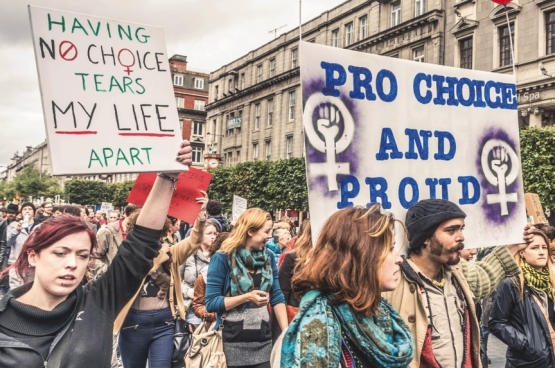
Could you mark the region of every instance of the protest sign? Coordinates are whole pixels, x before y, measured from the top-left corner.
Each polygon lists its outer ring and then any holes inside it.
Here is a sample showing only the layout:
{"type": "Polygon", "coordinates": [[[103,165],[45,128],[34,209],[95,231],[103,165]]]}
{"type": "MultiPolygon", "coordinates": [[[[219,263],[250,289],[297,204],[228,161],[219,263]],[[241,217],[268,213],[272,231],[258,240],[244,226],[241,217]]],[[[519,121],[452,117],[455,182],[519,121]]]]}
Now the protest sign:
{"type": "Polygon", "coordinates": [[[241,197],[234,195],[233,194],[232,215],[232,219],[235,220],[244,212],[246,211],[247,207],[247,200],[241,197]]]}
{"type": "Polygon", "coordinates": [[[100,211],[101,211],[107,214],[113,210],[113,204],[109,202],[102,202],[101,204],[100,211]]]}
{"type": "MultiPolygon", "coordinates": [[[[183,172],[179,175],[175,190],[173,194],[169,209],[168,214],[190,224],[194,224],[202,205],[196,202],[196,198],[203,197],[199,190],[207,192],[212,176],[213,175],[195,168],[190,168],[188,172],[183,172]]],[[[143,206],[153,186],[157,176],[157,173],[143,173],[138,176],[127,199],[128,203],[143,206]]]]}
{"type": "Polygon", "coordinates": [[[542,206],[541,202],[538,195],[534,193],[526,193],[525,196],[526,211],[528,216],[532,217],[532,224],[548,224],[548,221],[545,216],[542,206]]]}
{"type": "MultiPolygon", "coordinates": [[[[447,67],[351,51],[303,42],[300,61],[303,96],[303,122],[306,141],[307,177],[309,188],[309,204],[314,235],[318,234],[325,220],[336,210],[352,206],[379,202],[398,219],[405,221],[406,210],[419,200],[430,198],[446,199],[456,203],[466,214],[465,244],[470,247],[490,246],[522,242],[522,233],[526,220],[520,158],[515,76],[447,67]]],[[[397,243],[403,243],[402,231],[398,229],[397,243]]]]}
{"type": "Polygon", "coordinates": [[[29,7],[35,54],[40,86],[45,124],[54,175],[118,173],[165,171],[183,171],[183,166],[174,159],[180,146],[181,136],[163,31],[161,28],[142,25],[33,6],[29,7]]]}

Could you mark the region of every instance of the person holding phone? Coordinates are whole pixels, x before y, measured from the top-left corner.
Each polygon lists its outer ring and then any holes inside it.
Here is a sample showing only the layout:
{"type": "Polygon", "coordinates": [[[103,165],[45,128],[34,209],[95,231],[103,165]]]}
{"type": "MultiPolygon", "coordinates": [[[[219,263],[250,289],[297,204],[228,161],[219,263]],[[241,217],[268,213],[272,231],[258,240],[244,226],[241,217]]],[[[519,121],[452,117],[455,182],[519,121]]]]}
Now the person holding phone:
{"type": "Polygon", "coordinates": [[[272,345],[272,337],[268,302],[272,306],[281,330],[286,329],[288,325],[284,297],[280,287],[275,254],[268,250],[265,244],[271,236],[273,224],[270,213],[258,208],[250,208],[240,215],[231,234],[223,243],[220,251],[212,256],[208,268],[206,284],[205,303],[207,312],[217,312],[216,330],[221,325],[223,315],[223,348],[228,367],[269,368],[272,345]]]}
{"type": "MultiPolygon", "coordinates": [[[[18,258],[22,248],[23,244],[35,226],[34,218],[35,212],[35,206],[29,202],[22,203],[21,210],[22,220],[12,222],[9,226],[7,232],[8,246],[10,250],[10,254],[8,260],[8,266],[12,265],[18,258]]],[[[27,277],[21,278],[13,268],[9,272],[9,286],[11,290],[23,285],[27,277]]]]}

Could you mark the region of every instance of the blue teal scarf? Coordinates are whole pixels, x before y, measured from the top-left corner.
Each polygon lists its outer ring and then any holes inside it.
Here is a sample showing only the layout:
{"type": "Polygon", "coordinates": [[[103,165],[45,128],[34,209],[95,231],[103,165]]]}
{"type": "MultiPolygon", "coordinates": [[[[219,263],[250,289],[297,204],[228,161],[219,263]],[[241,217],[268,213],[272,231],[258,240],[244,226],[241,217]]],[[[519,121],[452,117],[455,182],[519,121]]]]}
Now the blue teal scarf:
{"type": "MultiPolygon", "coordinates": [[[[273,279],[272,275],[271,260],[265,246],[262,251],[256,252],[252,252],[243,247],[241,247],[228,254],[228,263],[230,267],[231,276],[230,291],[231,296],[243,295],[254,290],[254,285],[252,277],[247,269],[256,270],[261,269],[262,277],[260,291],[269,292],[271,288],[273,279]]],[[[247,302],[238,307],[243,310],[247,307],[247,302]]]]}
{"type": "Polygon", "coordinates": [[[408,367],[413,358],[413,340],[408,327],[388,301],[382,298],[378,310],[377,317],[365,317],[352,310],[347,303],[332,305],[328,303],[328,297],[317,290],[312,290],[303,297],[297,314],[284,335],[281,354],[281,367],[302,368],[339,367],[341,356],[341,334],[342,328],[346,335],[359,349],[365,356],[367,360],[377,367],[400,368],[408,367]]]}

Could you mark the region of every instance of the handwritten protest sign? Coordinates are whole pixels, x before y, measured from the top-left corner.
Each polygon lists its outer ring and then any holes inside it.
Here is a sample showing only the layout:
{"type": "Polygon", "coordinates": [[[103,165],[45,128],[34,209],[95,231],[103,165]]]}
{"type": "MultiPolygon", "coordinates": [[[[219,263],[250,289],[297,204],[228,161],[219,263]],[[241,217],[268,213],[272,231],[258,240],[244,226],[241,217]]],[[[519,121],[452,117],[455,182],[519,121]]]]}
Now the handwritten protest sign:
{"type": "Polygon", "coordinates": [[[247,199],[234,195],[233,194],[232,215],[232,219],[235,220],[244,212],[246,211],[247,207],[247,199]]]}
{"type": "Polygon", "coordinates": [[[161,28],[136,24],[33,6],[29,6],[35,53],[41,91],[44,116],[54,175],[168,171],[183,171],[183,166],[174,160],[181,141],[179,124],[163,32],[161,28]]]}
{"type": "Polygon", "coordinates": [[[548,221],[545,216],[540,199],[538,195],[534,193],[525,193],[525,199],[526,209],[527,215],[531,217],[533,224],[548,224],[548,221]]]}
{"type": "MultiPolygon", "coordinates": [[[[303,121],[306,141],[310,212],[313,230],[317,235],[325,220],[336,210],[355,205],[366,206],[377,201],[404,222],[407,209],[420,200],[430,198],[446,199],[458,204],[466,214],[465,244],[470,247],[492,246],[520,242],[526,219],[521,172],[515,78],[508,75],[447,67],[327,47],[311,43],[302,43],[300,63],[303,93],[303,121]]],[[[397,243],[403,243],[402,231],[398,231],[397,243]]]]}
{"type": "MultiPolygon", "coordinates": [[[[195,168],[190,168],[189,171],[179,174],[176,189],[173,194],[168,214],[193,225],[202,205],[196,202],[196,198],[203,197],[199,190],[207,191],[213,175],[195,168]]],[[[149,194],[158,174],[152,173],[143,173],[138,176],[128,197],[126,202],[143,206],[149,194]]]]}

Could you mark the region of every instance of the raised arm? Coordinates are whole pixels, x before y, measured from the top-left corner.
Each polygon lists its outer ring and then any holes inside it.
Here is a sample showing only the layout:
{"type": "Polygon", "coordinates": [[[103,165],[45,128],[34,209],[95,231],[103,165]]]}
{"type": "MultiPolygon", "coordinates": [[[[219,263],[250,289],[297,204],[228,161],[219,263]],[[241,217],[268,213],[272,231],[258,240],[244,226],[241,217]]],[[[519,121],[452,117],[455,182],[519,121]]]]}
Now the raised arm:
{"type": "MultiPolygon", "coordinates": [[[[122,243],[116,256],[108,268],[107,272],[96,281],[88,284],[87,286],[98,307],[108,315],[114,318],[136,293],[142,282],[152,267],[152,260],[157,256],[160,245],[160,237],[166,218],[173,191],[173,181],[158,176],[138,218],[134,229],[122,243]]],[[[183,141],[176,160],[187,166],[192,164],[191,148],[188,141],[183,141]]],[[[165,174],[174,177],[178,174],[165,174]]]]}
{"type": "Polygon", "coordinates": [[[530,228],[529,223],[524,227],[523,236],[523,243],[497,247],[481,261],[473,263],[461,260],[462,271],[474,296],[476,302],[491,294],[504,279],[520,274],[520,269],[514,257],[518,252],[526,247],[533,237],[529,232],[530,228]]]}
{"type": "Polygon", "coordinates": [[[200,198],[197,198],[197,202],[202,203],[201,209],[192,229],[191,236],[184,239],[169,249],[172,253],[173,262],[179,265],[184,264],[190,256],[194,254],[201,245],[203,240],[204,229],[207,217],[206,206],[208,199],[206,192],[200,191],[204,196],[200,198]]]}

